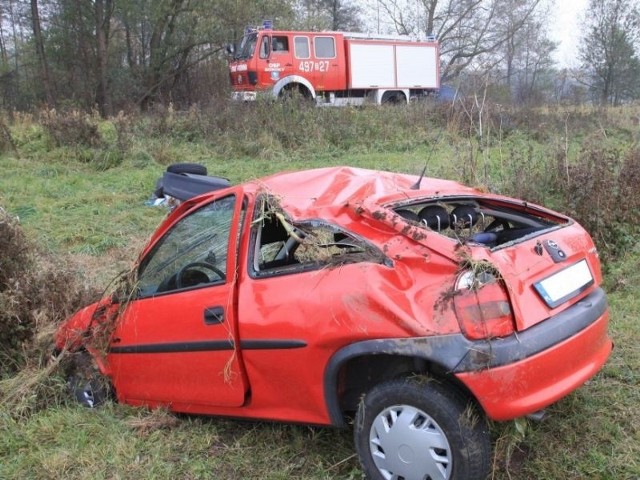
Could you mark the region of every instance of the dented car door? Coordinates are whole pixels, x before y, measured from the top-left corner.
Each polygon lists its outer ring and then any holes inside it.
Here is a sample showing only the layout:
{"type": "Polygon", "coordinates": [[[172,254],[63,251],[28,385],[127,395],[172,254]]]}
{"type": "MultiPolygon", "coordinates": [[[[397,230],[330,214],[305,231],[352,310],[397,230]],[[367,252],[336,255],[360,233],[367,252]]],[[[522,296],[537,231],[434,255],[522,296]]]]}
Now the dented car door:
{"type": "Polygon", "coordinates": [[[113,375],[113,382],[119,399],[134,403],[155,404],[241,406],[244,401],[247,385],[240,365],[234,300],[237,241],[242,215],[242,203],[236,194],[227,195],[185,213],[152,247],[140,263],[135,299],[128,304],[114,333],[109,351],[109,362],[113,375]]]}

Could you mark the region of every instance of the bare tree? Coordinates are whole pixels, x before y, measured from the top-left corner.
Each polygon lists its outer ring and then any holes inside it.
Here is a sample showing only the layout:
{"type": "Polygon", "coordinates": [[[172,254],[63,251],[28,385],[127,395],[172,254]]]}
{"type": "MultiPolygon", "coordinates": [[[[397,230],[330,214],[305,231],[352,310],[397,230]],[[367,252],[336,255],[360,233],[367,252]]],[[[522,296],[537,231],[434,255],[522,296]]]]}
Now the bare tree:
{"type": "Polygon", "coordinates": [[[435,35],[440,42],[443,62],[441,74],[444,81],[458,76],[466,68],[474,62],[496,62],[496,55],[501,49],[525,23],[536,10],[541,0],[378,0],[383,11],[391,20],[397,33],[411,35],[435,35]],[[515,10],[513,5],[517,5],[517,15],[505,16],[505,13],[515,10]]]}
{"type": "Polygon", "coordinates": [[[638,56],[638,44],[640,40],[640,14],[634,0],[590,0],[587,12],[583,22],[585,34],[581,40],[580,57],[588,74],[587,86],[594,93],[601,104],[618,104],[623,101],[640,97],[640,87],[637,82],[640,77],[640,60],[638,56]]]}
{"type": "Polygon", "coordinates": [[[302,28],[309,30],[357,31],[362,30],[361,12],[360,8],[353,1],[345,0],[302,0],[298,2],[298,9],[299,23],[302,28]]]}
{"type": "MultiPolygon", "coordinates": [[[[198,78],[214,77],[222,71],[223,58],[220,53],[225,43],[238,39],[246,25],[255,25],[265,18],[272,19],[278,28],[289,28],[295,24],[294,7],[296,0],[117,0],[0,0],[0,104],[11,108],[30,108],[34,100],[40,101],[45,97],[48,104],[63,104],[88,109],[97,107],[103,116],[111,115],[114,109],[136,104],[145,109],[155,102],[181,101],[190,104],[197,100],[191,85],[196,65],[198,78]]],[[[223,87],[206,84],[203,80],[199,90],[201,96],[209,95],[214,91],[222,91],[223,87]]],[[[335,0],[334,18],[339,19],[347,3],[335,0]]]]}
{"type": "Polygon", "coordinates": [[[532,3],[527,0],[511,0],[511,7],[500,14],[499,19],[506,38],[501,50],[504,56],[502,63],[506,83],[513,100],[522,103],[529,102],[536,99],[540,99],[541,93],[540,89],[541,83],[554,66],[552,53],[558,46],[548,38],[547,19],[550,12],[549,7],[541,8],[541,2],[532,3]],[[520,20],[525,17],[524,21],[520,20]]]}
{"type": "Polygon", "coordinates": [[[94,0],[96,47],[97,80],[96,93],[96,100],[100,113],[104,117],[109,117],[112,113],[111,99],[109,89],[109,59],[108,52],[110,28],[111,18],[114,6],[112,0],[94,0]]]}

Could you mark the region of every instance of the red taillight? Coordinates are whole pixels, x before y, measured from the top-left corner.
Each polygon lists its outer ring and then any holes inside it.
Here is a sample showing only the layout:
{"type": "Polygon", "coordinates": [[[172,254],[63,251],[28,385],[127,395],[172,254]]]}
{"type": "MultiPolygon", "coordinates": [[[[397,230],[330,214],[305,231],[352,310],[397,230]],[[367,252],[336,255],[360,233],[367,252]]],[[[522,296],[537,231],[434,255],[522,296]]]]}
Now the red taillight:
{"type": "Polygon", "coordinates": [[[455,313],[463,334],[469,339],[476,340],[506,336],[514,333],[514,319],[509,300],[508,294],[502,282],[491,275],[487,279],[485,274],[484,282],[469,284],[466,279],[458,282],[458,289],[454,297],[454,305],[455,313]]]}

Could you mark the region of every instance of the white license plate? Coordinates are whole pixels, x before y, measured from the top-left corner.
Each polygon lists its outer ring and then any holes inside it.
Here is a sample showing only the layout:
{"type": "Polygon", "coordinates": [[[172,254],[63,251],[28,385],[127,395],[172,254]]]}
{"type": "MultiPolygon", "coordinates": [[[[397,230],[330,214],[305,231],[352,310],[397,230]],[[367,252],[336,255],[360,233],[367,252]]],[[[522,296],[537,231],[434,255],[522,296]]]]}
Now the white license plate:
{"type": "Polygon", "coordinates": [[[545,301],[549,307],[554,308],[577,295],[593,284],[594,280],[586,260],[582,260],[548,277],[534,285],[538,292],[545,301]]]}

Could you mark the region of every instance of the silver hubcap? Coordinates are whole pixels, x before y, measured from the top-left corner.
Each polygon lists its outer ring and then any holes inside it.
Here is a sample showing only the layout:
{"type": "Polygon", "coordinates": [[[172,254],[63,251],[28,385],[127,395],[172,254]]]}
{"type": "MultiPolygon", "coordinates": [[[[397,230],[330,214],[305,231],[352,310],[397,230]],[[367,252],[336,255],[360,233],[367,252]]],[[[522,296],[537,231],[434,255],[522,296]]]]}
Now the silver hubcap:
{"type": "Polygon", "coordinates": [[[372,457],[376,466],[384,478],[388,480],[445,480],[450,478],[452,466],[452,455],[450,446],[444,433],[440,427],[431,417],[421,410],[408,405],[395,405],[385,409],[376,417],[371,427],[369,438],[372,457]]]}

